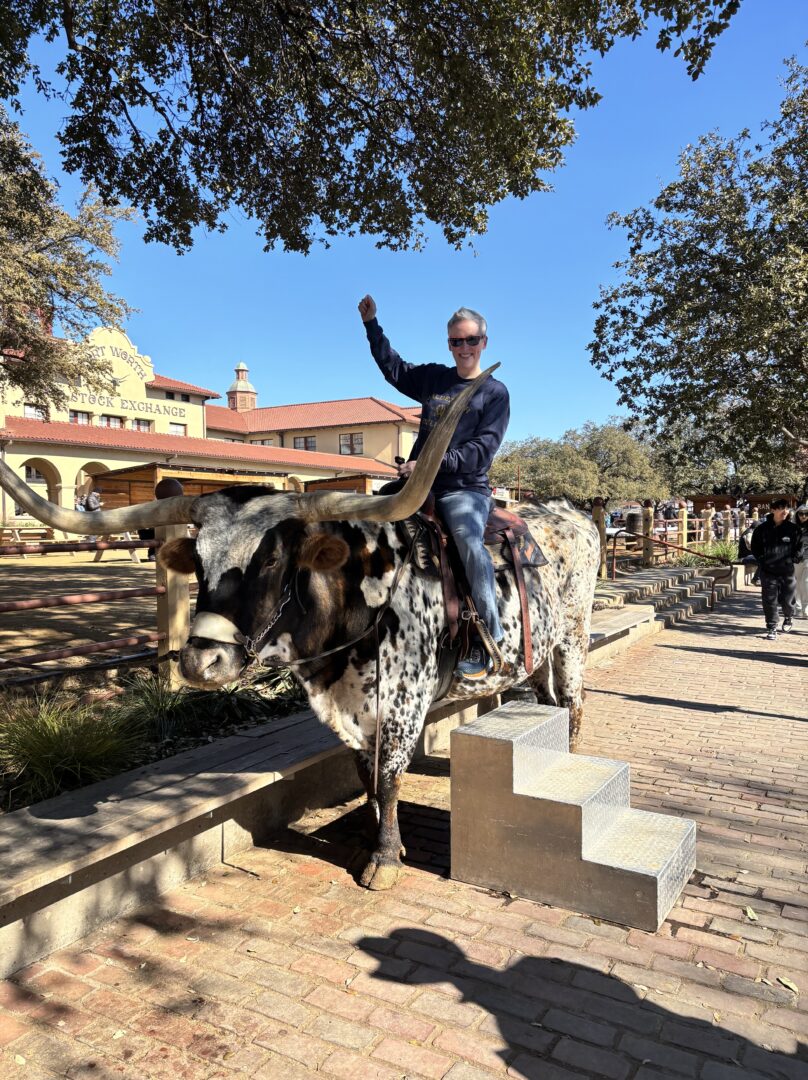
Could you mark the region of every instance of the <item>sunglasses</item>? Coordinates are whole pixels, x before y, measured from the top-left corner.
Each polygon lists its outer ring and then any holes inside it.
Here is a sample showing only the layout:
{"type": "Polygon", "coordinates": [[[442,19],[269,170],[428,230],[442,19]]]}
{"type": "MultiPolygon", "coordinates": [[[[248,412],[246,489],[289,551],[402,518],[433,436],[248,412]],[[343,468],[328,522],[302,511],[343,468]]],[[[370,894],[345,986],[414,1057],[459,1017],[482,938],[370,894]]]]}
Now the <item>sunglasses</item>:
{"type": "Polygon", "coordinates": [[[449,337],[448,341],[451,348],[458,348],[464,345],[471,347],[475,347],[483,340],[483,336],[479,335],[464,337],[449,337]]]}

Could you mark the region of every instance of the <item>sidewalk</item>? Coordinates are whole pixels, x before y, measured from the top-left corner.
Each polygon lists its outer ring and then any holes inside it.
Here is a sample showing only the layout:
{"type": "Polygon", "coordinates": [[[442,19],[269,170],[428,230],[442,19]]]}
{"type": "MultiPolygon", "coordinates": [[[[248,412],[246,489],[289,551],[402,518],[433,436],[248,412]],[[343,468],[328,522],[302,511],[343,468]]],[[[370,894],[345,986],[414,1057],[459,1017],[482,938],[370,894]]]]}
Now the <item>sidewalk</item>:
{"type": "Polygon", "coordinates": [[[363,831],[359,803],[312,815],[267,850],[249,850],[230,865],[186,884],[155,909],[121,920],[0,985],[0,1076],[95,1078],[296,1078],[315,1075],[348,1080],[532,1078],[550,1080],[694,1077],[703,1080],[808,1079],[808,871],[806,849],[808,794],[808,621],[796,621],[798,632],[775,643],[762,641],[758,594],[750,590],[673,630],[661,632],[589,674],[582,751],[632,761],[634,806],[691,816],[699,825],[698,871],[659,934],[650,935],[448,880],[448,760],[434,756],[405,782],[401,818],[411,869],[392,893],[370,893],[357,887],[345,866],[363,831]]]}

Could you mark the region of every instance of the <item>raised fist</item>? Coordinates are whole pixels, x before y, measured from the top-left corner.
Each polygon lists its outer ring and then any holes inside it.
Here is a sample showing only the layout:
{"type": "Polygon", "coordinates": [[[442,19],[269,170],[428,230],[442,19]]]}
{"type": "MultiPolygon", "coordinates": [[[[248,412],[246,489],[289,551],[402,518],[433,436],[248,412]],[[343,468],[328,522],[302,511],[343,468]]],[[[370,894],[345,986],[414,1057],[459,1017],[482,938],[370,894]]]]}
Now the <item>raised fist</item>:
{"type": "Polygon", "coordinates": [[[372,297],[368,294],[360,300],[358,307],[359,313],[364,323],[368,322],[375,318],[377,313],[377,309],[376,304],[372,297]]]}

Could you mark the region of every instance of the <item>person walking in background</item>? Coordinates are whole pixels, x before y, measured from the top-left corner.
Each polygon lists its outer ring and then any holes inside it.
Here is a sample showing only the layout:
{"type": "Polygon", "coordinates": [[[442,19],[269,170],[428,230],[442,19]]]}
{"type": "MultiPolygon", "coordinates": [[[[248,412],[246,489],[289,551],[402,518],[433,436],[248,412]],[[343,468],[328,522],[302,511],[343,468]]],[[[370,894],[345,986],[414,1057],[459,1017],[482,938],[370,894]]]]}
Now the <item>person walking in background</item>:
{"type": "MultiPolygon", "coordinates": [[[[100,510],[102,506],[101,492],[101,488],[94,486],[86,496],[84,506],[85,512],[92,512],[100,510]]],[[[93,542],[97,540],[97,535],[89,535],[86,539],[93,542]]]]}
{"type": "Polygon", "coordinates": [[[795,514],[795,522],[801,534],[801,560],[795,565],[796,589],[796,615],[801,618],[808,618],[808,503],[804,503],[797,507],[795,514]]]}
{"type": "Polygon", "coordinates": [[[798,525],[790,520],[787,499],[776,499],[771,505],[771,511],[753,533],[750,547],[758,562],[762,591],[762,600],[767,629],[766,637],[771,641],[777,640],[778,606],[782,609],[783,617],[782,632],[787,633],[793,629],[792,620],[796,604],[796,587],[795,564],[803,559],[803,535],[798,525]]]}

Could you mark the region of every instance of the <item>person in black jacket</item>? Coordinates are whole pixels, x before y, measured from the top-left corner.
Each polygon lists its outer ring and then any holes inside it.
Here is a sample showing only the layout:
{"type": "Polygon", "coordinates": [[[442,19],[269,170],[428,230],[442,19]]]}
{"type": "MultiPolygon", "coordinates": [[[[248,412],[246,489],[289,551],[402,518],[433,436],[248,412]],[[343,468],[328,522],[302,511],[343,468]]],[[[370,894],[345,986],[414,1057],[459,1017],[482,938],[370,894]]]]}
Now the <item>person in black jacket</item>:
{"type": "Polygon", "coordinates": [[[802,533],[799,527],[790,520],[787,499],[777,499],[771,505],[771,511],[753,533],[751,543],[752,551],[758,561],[762,590],[762,599],[768,640],[777,639],[778,603],[783,613],[782,631],[791,632],[796,599],[795,562],[801,561],[804,555],[802,533]]]}
{"type": "MultiPolygon", "coordinates": [[[[491,505],[491,491],[487,474],[494,456],[503,439],[509,418],[509,395],[505,385],[491,377],[474,394],[455,431],[433,485],[437,511],[454,540],[464,566],[475,607],[495,643],[504,637],[498,614],[493,564],[482,538],[491,505]]],[[[372,296],[366,295],[358,305],[373,357],[386,380],[402,393],[423,405],[419,431],[408,461],[398,467],[401,476],[408,476],[430,431],[455,395],[481,373],[481,354],[488,344],[486,320],[477,312],[461,307],[448,321],[448,346],[455,365],[427,364],[417,365],[405,362],[391,346],[376,318],[377,308],[372,296]]],[[[458,663],[458,673],[467,680],[484,678],[493,666],[479,641],[472,648],[468,658],[458,663]]]]}

